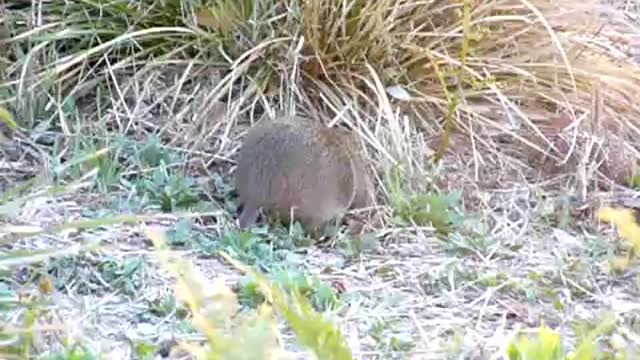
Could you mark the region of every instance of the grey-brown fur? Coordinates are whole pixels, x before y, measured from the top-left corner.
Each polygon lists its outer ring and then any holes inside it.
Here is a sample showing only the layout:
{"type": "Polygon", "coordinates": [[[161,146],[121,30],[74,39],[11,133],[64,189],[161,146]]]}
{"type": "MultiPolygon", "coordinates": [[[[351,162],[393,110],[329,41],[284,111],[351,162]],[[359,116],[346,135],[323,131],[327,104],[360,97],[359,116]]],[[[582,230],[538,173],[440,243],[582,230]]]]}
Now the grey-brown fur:
{"type": "Polygon", "coordinates": [[[349,209],[370,206],[373,186],[354,140],[347,131],[328,127],[303,118],[292,118],[288,117],[270,121],[265,120],[250,130],[246,136],[240,150],[235,176],[237,189],[243,209],[239,217],[239,227],[246,228],[256,221],[260,209],[270,212],[285,220],[290,220],[292,207],[294,219],[298,220],[309,230],[317,230],[330,220],[341,216],[349,209]]]}

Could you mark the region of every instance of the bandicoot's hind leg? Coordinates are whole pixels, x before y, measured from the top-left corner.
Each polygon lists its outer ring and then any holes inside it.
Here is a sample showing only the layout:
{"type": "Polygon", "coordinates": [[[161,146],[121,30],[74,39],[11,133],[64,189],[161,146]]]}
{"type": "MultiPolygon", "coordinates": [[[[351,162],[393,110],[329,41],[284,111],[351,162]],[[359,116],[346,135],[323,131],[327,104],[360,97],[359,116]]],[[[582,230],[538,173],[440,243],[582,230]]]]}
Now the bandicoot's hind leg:
{"type": "Polygon", "coordinates": [[[258,208],[254,205],[250,205],[245,203],[239,216],[238,217],[238,224],[240,229],[244,229],[255,224],[259,212],[258,208]]]}

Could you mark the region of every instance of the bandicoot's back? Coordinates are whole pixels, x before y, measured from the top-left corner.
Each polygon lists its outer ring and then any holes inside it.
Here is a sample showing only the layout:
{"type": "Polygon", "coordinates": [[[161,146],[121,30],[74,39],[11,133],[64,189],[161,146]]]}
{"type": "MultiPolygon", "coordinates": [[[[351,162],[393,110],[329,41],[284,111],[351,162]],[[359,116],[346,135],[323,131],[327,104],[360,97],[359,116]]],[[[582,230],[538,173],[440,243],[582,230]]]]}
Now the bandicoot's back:
{"type": "Polygon", "coordinates": [[[284,219],[288,219],[292,216],[311,229],[317,229],[330,220],[341,215],[356,202],[360,206],[368,206],[367,195],[362,194],[370,183],[360,157],[354,154],[354,148],[347,133],[341,130],[325,127],[304,119],[296,118],[284,118],[273,121],[263,122],[249,131],[240,150],[236,175],[236,184],[243,209],[239,217],[239,226],[244,228],[253,224],[257,218],[260,208],[273,213],[284,219]]]}

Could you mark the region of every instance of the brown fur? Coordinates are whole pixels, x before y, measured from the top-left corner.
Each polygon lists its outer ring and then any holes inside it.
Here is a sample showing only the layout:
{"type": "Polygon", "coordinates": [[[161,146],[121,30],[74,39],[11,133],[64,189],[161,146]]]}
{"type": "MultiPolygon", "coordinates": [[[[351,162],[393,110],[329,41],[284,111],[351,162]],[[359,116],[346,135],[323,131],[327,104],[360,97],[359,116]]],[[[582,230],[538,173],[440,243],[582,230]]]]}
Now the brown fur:
{"type": "Polygon", "coordinates": [[[256,221],[260,209],[274,213],[282,219],[290,219],[292,214],[294,219],[299,221],[309,230],[317,230],[331,220],[341,216],[349,209],[370,206],[373,185],[353,139],[347,131],[327,127],[302,118],[282,118],[274,121],[263,121],[248,132],[241,147],[235,177],[240,203],[244,206],[239,218],[240,228],[246,228],[256,221]]]}

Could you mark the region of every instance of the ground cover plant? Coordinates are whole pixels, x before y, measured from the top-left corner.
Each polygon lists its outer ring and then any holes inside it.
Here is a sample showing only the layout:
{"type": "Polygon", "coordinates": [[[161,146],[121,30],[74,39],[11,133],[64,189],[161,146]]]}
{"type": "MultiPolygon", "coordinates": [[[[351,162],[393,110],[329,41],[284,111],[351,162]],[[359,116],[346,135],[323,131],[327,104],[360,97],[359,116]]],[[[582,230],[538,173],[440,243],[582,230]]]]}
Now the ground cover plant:
{"type": "Polygon", "coordinates": [[[0,7],[0,358],[97,359],[205,358],[210,359],[633,359],[640,356],[637,259],[638,101],[640,90],[638,6],[634,1],[445,0],[263,0],[3,1],[0,7]],[[363,148],[376,185],[376,206],[349,214],[345,222],[332,226],[323,239],[310,239],[298,224],[286,227],[268,222],[246,232],[236,228],[237,202],[232,180],[236,152],[248,127],[264,118],[293,113],[351,129],[363,148]]]}

